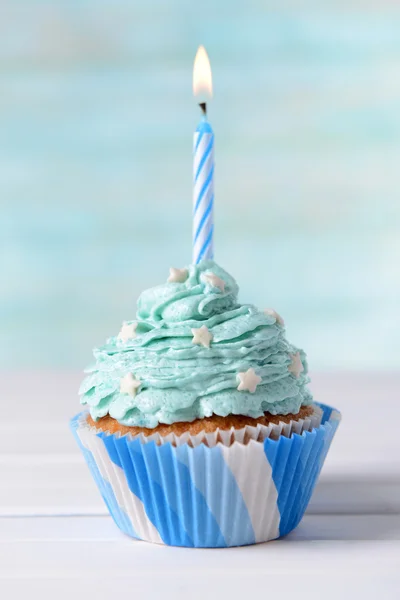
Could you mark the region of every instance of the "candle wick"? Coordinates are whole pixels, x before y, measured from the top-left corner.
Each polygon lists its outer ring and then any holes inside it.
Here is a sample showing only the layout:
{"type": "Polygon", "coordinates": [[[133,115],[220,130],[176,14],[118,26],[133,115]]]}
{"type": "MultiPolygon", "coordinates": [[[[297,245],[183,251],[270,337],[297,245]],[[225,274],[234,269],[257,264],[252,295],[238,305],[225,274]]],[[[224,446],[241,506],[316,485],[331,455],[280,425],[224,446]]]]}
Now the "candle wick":
{"type": "Polygon", "coordinates": [[[199,103],[199,105],[202,111],[204,116],[207,116],[207,106],[206,102],[201,102],[203,103],[199,103]]]}

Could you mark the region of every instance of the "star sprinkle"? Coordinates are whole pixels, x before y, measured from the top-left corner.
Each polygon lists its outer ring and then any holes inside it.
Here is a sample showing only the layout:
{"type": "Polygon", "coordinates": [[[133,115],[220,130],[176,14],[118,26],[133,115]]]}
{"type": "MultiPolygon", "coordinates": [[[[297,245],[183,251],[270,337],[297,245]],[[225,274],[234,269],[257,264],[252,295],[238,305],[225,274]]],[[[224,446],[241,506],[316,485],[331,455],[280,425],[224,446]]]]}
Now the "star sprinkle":
{"type": "Polygon", "coordinates": [[[217,288],[222,292],[226,291],[225,290],[225,282],[220,278],[214,274],[212,273],[207,273],[203,275],[203,280],[212,287],[217,288]]]}
{"type": "Polygon", "coordinates": [[[300,373],[304,371],[304,369],[299,352],[294,353],[296,354],[291,355],[291,359],[292,361],[288,368],[289,372],[290,372],[297,378],[299,377],[300,373]]]}
{"type": "Polygon", "coordinates": [[[284,321],[282,317],[273,309],[272,308],[268,308],[263,311],[265,315],[273,317],[279,325],[284,326],[284,321]]]}
{"type": "Polygon", "coordinates": [[[122,342],[127,342],[129,339],[136,338],[136,330],[138,323],[134,322],[130,324],[124,322],[120,331],[117,337],[117,339],[124,341],[122,342]]]}
{"type": "Polygon", "coordinates": [[[256,374],[253,368],[249,368],[246,372],[241,372],[237,374],[238,379],[239,377],[240,382],[237,388],[238,391],[248,391],[252,393],[256,392],[257,385],[262,382],[262,378],[256,374]]]}
{"type": "Polygon", "coordinates": [[[204,325],[199,328],[191,329],[193,336],[192,344],[202,345],[207,348],[210,348],[210,343],[214,337],[205,325],[204,325]]]}
{"type": "Polygon", "coordinates": [[[120,384],[120,394],[129,394],[130,396],[135,397],[138,389],[142,383],[131,373],[129,373],[122,378],[121,377],[120,384]]]}
{"type": "Polygon", "coordinates": [[[167,280],[167,282],[182,283],[186,281],[188,277],[188,270],[184,268],[182,269],[171,267],[170,270],[170,274],[167,280]]]}

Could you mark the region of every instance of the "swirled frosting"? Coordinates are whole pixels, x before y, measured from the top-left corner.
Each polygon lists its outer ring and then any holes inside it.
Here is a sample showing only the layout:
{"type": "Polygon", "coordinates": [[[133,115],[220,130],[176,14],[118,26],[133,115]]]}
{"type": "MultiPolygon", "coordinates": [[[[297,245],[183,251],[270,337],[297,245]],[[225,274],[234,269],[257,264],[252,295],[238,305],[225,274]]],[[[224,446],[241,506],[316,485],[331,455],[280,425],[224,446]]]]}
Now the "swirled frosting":
{"type": "Polygon", "coordinates": [[[199,264],[187,267],[186,281],[169,282],[145,291],[138,298],[136,319],[134,323],[135,337],[125,341],[117,336],[110,338],[106,344],[94,351],[95,365],[86,370],[88,374],[80,388],[81,402],[89,406],[92,418],[96,420],[108,414],[124,425],[154,428],[160,423],[170,424],[179,421],[190,421],[216,414],[222,416],[237,414],[258,417],[267,411],[273,414],[297,413],[300,407],[312,403],[312,398],[307,388],[307,364],[304,352],[287,342],[284,328],[273,315],[265,313],[252,305],[237,303],[238,287],[234,279],[213,261],[203,261],[199,264]],[[239,389],[240,375],[245,373],[252,368],[260,380],[254,392],[239,389]],[[194,342],[193,330],[206,326],[212,337],[209,347],[194,342]],[[129,374],[139,383],[134,394],[121,392],[121,380],[129,374]],[[213,274],[225,284],[217,287],[213,274]]]}

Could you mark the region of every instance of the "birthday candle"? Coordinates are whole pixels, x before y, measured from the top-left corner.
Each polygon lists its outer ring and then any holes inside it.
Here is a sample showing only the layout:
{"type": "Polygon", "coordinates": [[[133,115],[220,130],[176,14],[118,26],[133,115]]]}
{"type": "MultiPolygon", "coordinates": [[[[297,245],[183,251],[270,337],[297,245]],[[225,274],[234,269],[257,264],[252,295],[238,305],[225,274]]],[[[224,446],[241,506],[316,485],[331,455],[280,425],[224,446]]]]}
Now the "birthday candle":
{"type": "Polygon", "coordinates": [[[204,120],[197,127],[194,137],[194,184],[193,207],[193,261],[196,265],[202,258],[213,259],[213,229],[214,225],[213,216],[214,190],[213,180],[214,172],[214,133],[208,121],[204,120]]]}
{"type": "MultiPolygon", "coordinates": [[[[194,168],[193,221],[193,263],[197,264],[203,259],[213,259],[213,234],[214,224],[213,215],[214,193],[214,134],[210,124],[207,119],[206,102],[201,102],[200,106],[203,112],[203,118],[196,130],[194,137],[194,168]]],[[[212,82],[210,64],[205,49],[201,46],[197,53],[194,66],[193,81],[193,87],[195,96],[205,91],[210,95],[212,94],[212,82]]]]}

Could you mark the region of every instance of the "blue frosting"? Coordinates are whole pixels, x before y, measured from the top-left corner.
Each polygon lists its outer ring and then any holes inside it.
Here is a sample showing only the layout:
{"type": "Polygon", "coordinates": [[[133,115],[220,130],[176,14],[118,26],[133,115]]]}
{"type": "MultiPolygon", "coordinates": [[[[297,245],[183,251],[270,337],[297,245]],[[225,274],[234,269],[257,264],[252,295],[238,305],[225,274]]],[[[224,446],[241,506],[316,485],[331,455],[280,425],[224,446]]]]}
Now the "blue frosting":
{"type": "Polygon", "coordinates": [[[88,374],[80,388],[81,402],[89,406],[92,418],[96,420],[108,414],[124,425],[154,428],[160,423],[170,423],[217,415],[241,414],[257,418],[267,411],[273,414],[297,413],[301,406],[312,403],[312,397],[306,387],[308,381],[306,355],[287,341],[284,329],[273,316],[267,315],[252,305],[238,304],[238,287],[234,279],[212,260],[187,267],[188,275],[185,282],[167,283],[144,291],[138,299],[136,321],[136,337],[125,342],[115,337],[110,338],[105,345],[94,351],[95,365],[87,370],[88,374]],[[238,373],[245,372],[252,367],[261,380],[254,393],[238,390],[238,373]],[[205,325],[213,336],[210,348],[194,344],[192,330],[205,325]],[[141,384],[135,396],[120,392],[120,380],[130,372],[141,384]],[[293,355],[298,352],[304,369],[297,377],[289,371],[293,355]],[[213,286],[207,278],[206,274],[213,274],[222,279],[225,285],[224,290],[213,286]]]}

